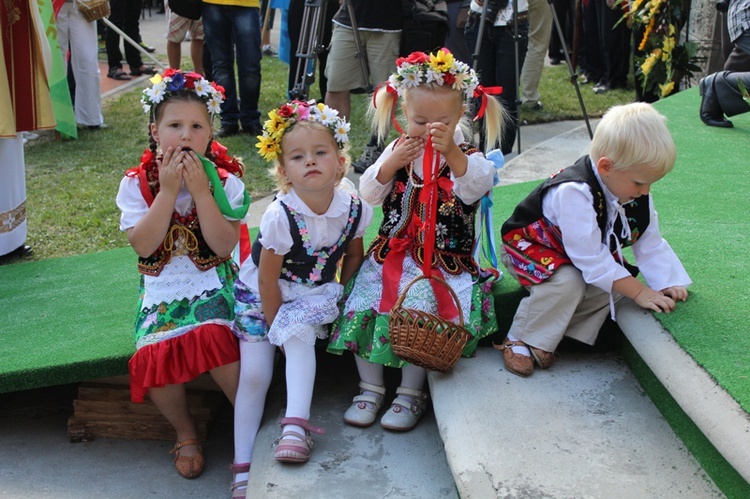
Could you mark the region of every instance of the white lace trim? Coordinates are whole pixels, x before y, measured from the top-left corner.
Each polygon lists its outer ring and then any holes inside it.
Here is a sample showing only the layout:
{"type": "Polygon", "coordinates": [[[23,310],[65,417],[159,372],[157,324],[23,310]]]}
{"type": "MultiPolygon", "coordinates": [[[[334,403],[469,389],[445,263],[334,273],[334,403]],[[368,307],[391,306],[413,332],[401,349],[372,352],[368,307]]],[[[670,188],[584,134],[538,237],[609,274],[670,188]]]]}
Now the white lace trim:
{"type": "Polygon", "coordinates": [[[145,294],[143,302],[143,308],[147,308],[160,303],[168,303],[186,298],[191,299],[200,295],[206,291],[210,291],[221,288],[221,283],[215,268],[204,271],[199,270],[187,255],[174,256],[169,263],[165,265],[159,276],[144,276],[144,282],[145,294]]]}
{"type": "Polygon", "coordinates": [[[343,286],[337,283],[332,282],[317,286],[309,286],[302,284],[283,280],[279,280],[279,285],[281,289],[282,303],[268,332],[269,341],[275,345],[281,345],[293,336],[310,345],[314,345],[316,338],[323,339],[327,337],[327,330],[323,325],[331,323],[339,317],[338,303],[343,294],[343,286]]]}

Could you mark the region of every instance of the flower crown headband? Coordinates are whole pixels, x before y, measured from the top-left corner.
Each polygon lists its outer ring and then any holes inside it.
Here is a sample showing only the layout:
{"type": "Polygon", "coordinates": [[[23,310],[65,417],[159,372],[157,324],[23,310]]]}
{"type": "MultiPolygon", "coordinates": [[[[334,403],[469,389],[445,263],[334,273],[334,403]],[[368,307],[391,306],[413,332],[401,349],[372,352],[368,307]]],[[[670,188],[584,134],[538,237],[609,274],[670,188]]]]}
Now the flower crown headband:
{"type": "Polygon", "coordinates": [[[390,93],[394,93],[402,97],[406,89],[418,87],[420,84],[433,82],[441,86],[448,86],[463,93],[465,101],[473,97],[482,99],[482,103],[475,119],[483,117],[487,102],[487,95],[498,95],[502,93],[502,87],[484,87],[480,84],[476,72],[467,64],[455,59],[452,53],[446,48],[442,48],[436,52],[428,54],[419,51],[411,53],[408,57],[401,57],[396,60],[397,72],[390,76],[384,88],[390,93]]]}
{"type": "Polygon", "coordinates": [[[148,113],[171,94],[181,91],[192,91],[206,104],[209,114],[213,117],[221,112],[220,106],[224,99],[224,91],[223,87],[207,80],[202,75],[192,72],[184,72],[167,67],[163,74],[157,74],[150,79],[151,86],[143,90],[141,98],[144,113],[148,113]]]}
{"type": "Polygon", "coordinates": [[[348,141],[348,133],[350,129],[350,125],[345,119],[338,116],[338,111],[331,108],[321,103],[316,104],[314,100],[307,102],[295,100],[267,113],[270,119],[264,122],[263,135],[259,135],[256,146],[259,150],[259,154],[268,161],[277,160],[281,152],[281,142],[284,134],[294,123],[302,121],[310,121],[319,123],[329,128],[333,132],[334,138],[341,150],[348,141]]]}

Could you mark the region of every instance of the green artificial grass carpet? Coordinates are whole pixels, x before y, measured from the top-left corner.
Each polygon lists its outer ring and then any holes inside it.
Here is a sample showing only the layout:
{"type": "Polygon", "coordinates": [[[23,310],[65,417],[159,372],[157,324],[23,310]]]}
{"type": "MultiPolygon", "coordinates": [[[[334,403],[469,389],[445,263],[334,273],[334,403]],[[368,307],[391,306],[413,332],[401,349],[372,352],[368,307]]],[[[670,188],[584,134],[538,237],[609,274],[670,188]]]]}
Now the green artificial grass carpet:
{"type": "Polygon", "coordinates": [[[674,171],[659,182],[652,189],[662,234],[680,257],[693,281],[688,302],[678,304],[676,313],[655,315],[677,341],[741,406],[746,412],[750,412],[750,346],[747,315],[750,308],[750,283],[749,262],[743,255],[750,242],[750,171],[750,113],[733,117],[734,128],[726,129],[706,126],[697,118],[700,101],[697,87],[656,103],[656,108],[668,117],[668,125],[677,146],[678,156],[674,171]]]}
{"type": "Polygon", "coordinates": [[[138,277],[135,254],[129,247],[106,252],[4,266],[0,267],[0,280],[3,284],[0,290],[0,328],[3,344],[0,350],[0,393],[60,384],[127,373],[127,361],[134,352],[133,329],[138,290],[138,277]]]}

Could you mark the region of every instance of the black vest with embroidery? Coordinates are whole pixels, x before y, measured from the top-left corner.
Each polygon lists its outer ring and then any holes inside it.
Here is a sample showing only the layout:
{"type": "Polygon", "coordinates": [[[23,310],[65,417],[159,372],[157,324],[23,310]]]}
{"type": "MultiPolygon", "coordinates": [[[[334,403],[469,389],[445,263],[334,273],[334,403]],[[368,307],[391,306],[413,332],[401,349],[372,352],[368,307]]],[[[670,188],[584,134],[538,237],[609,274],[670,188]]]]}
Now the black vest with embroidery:
{"type": "MultiPolygon", "coordinates": [[[[416,232],[413,222],[415,216],[425,221],[425,205],[419,202],[419,196],[422,191],[421,179],[407,168],[401,168],[396,173],[391,191],[382,204],[383,219],[377,236],[366,253],[373,255],[376,261],[382,264],[390,251],[389,241],[394,238],[409,239],[411,243],[409,250],[411,257],[421,266],[424,262],[424,235],[416,232]]],[[[462,202],[453,192],[440,189],[436,222],[437,231],[433,256],[432,268],[439,268],[452,275],[457,275],[465,271],[476,276],[478,266],[472,255],[475,238],[475,216],[479,201],[469,205],[462,202]]],[[[474,146],[465,143],[460,146],[462,151],[468,155],[479,152],[474,146]]],[[[439,171],[438,177],[450,179],[450,169],[446,163],[439,171]]]]}
{"type": "MultiPolygon", "coordinates": [[[[501,234],[504,236],[512,230],[525,227],[543,218],[542,201],[547,190],[552,187],[567,182],[573,182],[586,183],[590,187],[593,197],[593,208],[596,214],[597,223],[602,234],[603,242],[606,235],[606,227],[608,218],[604,192],[591,167],[590,157],[586,155],[578,159],[574,165],[563,170],[547,179],[535,188],[522,202],[518,204],[510,218],[502,225],[501,234]]],[[[650,221],[649,196],[645,195],[623,205],[630,229],[631,235],[630,239],[622,238],[622,224],[619,216],[615,218],[613,233],[619,240],[622,247],[632,245],[646,229],[650,221]]],[[[611,251],[615,251],[615,244],[613,240],[607,243],[611,251]]]]}
{"type": "MultiPolygon", "coordinates": [[[[355,236],[362,214],[361,202],[358,197],[352,195],[347,226],[339,239],[333,246],[316,250],[308,246],[301,233],[301,229],[305,228],[303,215],[291,208],[283,202],[280,203],[286,214],[288,220],[293,241],[291,250],[284,257],[280,279],[312,285],[325,283],[333,281],[336,273],[338,263],[343,256],[348,244],[355,236]],[[301,228],[298,220],[303,223],[301,228]]],[[[260,233],[253,243],[251,256],[255,265],[259,266],[262,247],[260,233]]]]}

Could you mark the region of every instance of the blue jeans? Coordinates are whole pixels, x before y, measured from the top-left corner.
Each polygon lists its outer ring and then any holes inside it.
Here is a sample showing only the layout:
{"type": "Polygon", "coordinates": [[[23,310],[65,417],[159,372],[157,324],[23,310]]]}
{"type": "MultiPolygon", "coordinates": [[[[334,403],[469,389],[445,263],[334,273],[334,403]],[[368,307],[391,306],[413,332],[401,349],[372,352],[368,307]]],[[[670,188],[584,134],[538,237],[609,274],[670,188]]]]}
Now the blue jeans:
{"type": "MultiPolygon", "coordinates": [[[[500,85],[503,89],[500,99],[512,118],[505,128],[501,144],[502,154],[508,154],[512,151],[515,140],[518,123],[518,107],[517,100],[519,84],[516,71],[520,72],[524,62],[526,53],[528,36],[528,21],[518,22],[518,64],[516,68],[516,48],[513,25],[496,27],[486,22],[478,58],[477,71],[481,84],[486,87],[500,85]]],[[[465,29],[466,42],[471,53],[475,51],[479,27],[479,15],[469,16],[465,29]]]]}
{"type": "Polygon", "coordinates": [[[212,74],[214,81],[225,88],[225,99],[221,106],[221,127],[236,128],[240,124],[244,130],[253,133],[258,132],[260,113],[258,109],[261,83],[261,40],[259,8],[254,8],[212,4],[203,2],[202,7],[202,15],[205,37],[210,53],[213,65],[212,74]],[[234,82],[235,53],[236,57],[238,85],[234,82]]]}

